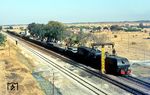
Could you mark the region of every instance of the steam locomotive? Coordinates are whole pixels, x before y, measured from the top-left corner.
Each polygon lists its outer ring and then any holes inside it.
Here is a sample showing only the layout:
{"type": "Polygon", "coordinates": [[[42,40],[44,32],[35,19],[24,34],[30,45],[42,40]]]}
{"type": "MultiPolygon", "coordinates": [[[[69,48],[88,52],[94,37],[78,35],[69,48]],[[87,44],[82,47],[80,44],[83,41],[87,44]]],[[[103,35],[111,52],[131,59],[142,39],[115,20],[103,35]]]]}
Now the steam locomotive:
{"type": "MultiPolygon", "coordinates": [[[[106,54],[105,63],[105,67],[106,73],[118,75],[129,75],[131,72],[130,68],[129,70],[130,65],[128,59],[123,57],[121,57],[114,55],[106,54]]],[[[76,54],[77,54],[77,58],[84,61],[86,64],[96,69],[101,69],[101,52],[102,51],[98,50],[92,48],[86,47],[81,46],[83,47],[79,47],[76,54]]]]}
{"type": "MultiPolygon", "coordinates": [[[[70,47],[66,49],[59,47],[56,43],[48,42],[46,43],[32,39],[28,37],[23,37],[20,35],[13,32],[7,31],[8,33],[16,36],[21,37],[26,40],[41,46],[56,52],[72,59],[76,61],[81,63],[82,64],[89,66],[93,68],[98,69],[100,70],[101,68],[101,51],[99,50],[95,50],[97,49],[82,46],[77,48],[71,47],[70,47]]],[[[130,65],[128,59],[123,57],[121,57],[114,55],[106,54],[105,63],[105,70],[107,74],[120,75],[129,75],[131,72],[130,68],[129,70],[130,65]]]]}

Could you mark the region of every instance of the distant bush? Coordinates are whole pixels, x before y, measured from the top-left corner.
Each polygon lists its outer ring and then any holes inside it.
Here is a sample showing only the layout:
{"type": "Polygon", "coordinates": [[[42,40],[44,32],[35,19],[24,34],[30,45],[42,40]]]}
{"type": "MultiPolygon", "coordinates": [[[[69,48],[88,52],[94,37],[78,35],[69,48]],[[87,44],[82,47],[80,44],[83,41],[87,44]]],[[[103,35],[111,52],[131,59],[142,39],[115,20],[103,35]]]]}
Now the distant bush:
{"type": "Polygon", "coordinates": [[[136,42],[132,42],[131,45],[136,45],[137,43],[136,42]]]}
{"type": "Polygon", "coordinates": [[[120,26],[116,25],[112,25],[110,28],[111,31],[119,31],[124,29],[120,26]]]}
{"type": "Polygon", "coordinates": [[[6,40],[6,36],[1,33],[0,34],[0,46],[5,45],[6,40]]]}
{"type": "Polygon", "coordinates": [[[128,31],[141,31],[143,29],[140,28],[130,27],[126,29],[123,30],[128,31]]]}
{"type": "Polygon", "coordinates": [[[2,30],[2,26],[0,26],[0,32],[2,30]]]}
{"type": "Polygon", "coordinates": [[[144,29],[144,33],[147,33],[149,31],[145,30],[144,29]]]}
{"type": "Polygon", "coordinates": [[[138,27],[143,29],[144,27],[143,23],[141,23],[138,25],[140,26],[138,27]]]}
{"type": "Polygon", "coordinates": [[[150,39],[150,37],[145,38],[148,39],[150,39]]]}
{"type": "Polygon", "coordinates": [[[115,35],[114,34],[114,38],[117,38],[119,36],[115,35]]]}
{"type": "Polygon", "coordinates": [[[105,26],[103,29],[105,30],[109,30],[109,28],[105,26]]]}

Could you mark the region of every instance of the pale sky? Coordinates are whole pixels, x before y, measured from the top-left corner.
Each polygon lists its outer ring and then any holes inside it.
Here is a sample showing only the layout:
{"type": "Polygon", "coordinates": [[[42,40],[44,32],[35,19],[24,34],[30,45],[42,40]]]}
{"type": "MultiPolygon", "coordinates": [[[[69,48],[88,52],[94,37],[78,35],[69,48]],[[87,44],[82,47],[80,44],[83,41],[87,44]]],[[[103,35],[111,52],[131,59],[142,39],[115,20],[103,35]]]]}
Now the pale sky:
{"type": "Polygon", "coordinates": [[[115,21],[127,21],[146,20],[150,20],[150,0],[0,0],[0,25],[17,24],[27,24],[33,22],[42,23],[46,23],[51,20],[54,20],[63,22],[67,23],[76,22],[96,22],[115,21]]]}

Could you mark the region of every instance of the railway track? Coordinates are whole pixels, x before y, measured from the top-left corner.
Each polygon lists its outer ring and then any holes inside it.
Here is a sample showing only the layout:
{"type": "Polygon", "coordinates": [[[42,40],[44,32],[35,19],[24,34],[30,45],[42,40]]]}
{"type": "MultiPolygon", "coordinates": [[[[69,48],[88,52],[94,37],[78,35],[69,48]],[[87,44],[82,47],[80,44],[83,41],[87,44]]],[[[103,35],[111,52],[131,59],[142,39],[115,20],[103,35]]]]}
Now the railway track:
{"type": "MultiPolygon", "coordinates": [[[[100,73],[90,70],[85,66],[81,65],[78,63],[71,60],[70,59],[60,55],[61,54],[58,54],[52,51],[39,46],[32,43],[24,40],[20,38],[19,39],[23,41],[24,41],[29,44],[40,48],[43,50],[48,52],[55,56],[56,56],[64,61],[66,61],[73,65],[75,64],[79,64],[74,66],[79,67],[77,68],[81,69],[93,75],[109,82],[127,91],[133,94],[138,95],[150,95],[150,93],[146,93],[146,92],[139,90],[141,89],[134,88],[129,86],[124,83],[122,83],[118,81],[113,79],[109,76],[100,74],[100,73]]],[[[36,55],[42,57],[44,60],[49,62],[50,64],[51,61],[43,56],[39,55],[41,54],[36,53],[36,55]]]]}
{"type": "Polygon", "coordinates": [[[127,79],[135,82],[145,86],[148,88],[149,88],[150,91],[150,83],[144,81],[140,79],[130,76],[129,76],[125,78],[127,78],[127,79]]]}

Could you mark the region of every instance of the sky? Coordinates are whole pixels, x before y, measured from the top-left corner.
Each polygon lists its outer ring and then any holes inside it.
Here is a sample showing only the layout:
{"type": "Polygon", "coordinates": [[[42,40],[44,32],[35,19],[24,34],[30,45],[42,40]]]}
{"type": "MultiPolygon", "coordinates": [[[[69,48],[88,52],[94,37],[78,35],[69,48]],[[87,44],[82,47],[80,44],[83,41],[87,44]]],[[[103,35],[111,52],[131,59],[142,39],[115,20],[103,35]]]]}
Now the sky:
{"type": "Polygon", "coordinates": [[[81,22],[100,22],[119,21],[129,21],[146,20],[150,20],[150,0],[0,0],[0,25],[17,24],[28,24],[33,22],[40,23],[46,23],[49,21],[53,20],[62,22],[66,23],[81,22]]]}

